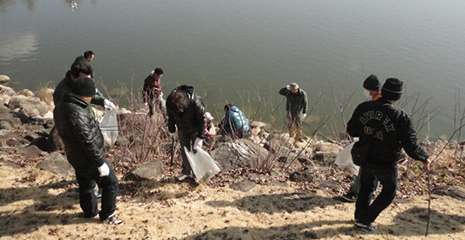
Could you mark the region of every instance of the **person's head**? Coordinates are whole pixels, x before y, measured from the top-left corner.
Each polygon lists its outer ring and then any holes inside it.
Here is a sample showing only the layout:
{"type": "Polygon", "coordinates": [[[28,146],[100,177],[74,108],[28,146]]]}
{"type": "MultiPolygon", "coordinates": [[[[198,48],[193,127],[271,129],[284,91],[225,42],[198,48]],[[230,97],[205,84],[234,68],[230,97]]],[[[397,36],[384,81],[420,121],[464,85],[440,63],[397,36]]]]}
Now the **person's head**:
{"type": "Polygon", "coordinates": [[[94,81],[90,78],[86,77],[81,77],[76,80],[72,89],[71,93],[75,96],[81,99],[87,103],[89,103],[94,95],[96,94],[96,90],[94,81]]]}
{"type": "Polygon", "coordinates": [[[163,73],[163,70],[160,68],[156,68],[153,73],[154,77],[158,80],[162,77],[163,73]]]}
{"type": "Polygon", "coordinates": [[[233,105],[228,103],[228,105],[227,103],[224,107],[224,111],[226,112],[228,111],[233,107],[235,106],[233,105]]]}
{"type": "Polygon", "coordinates": [[[402,94],[404,90],[403,87],[403,83],[401,80],[394,78],[388,78],[383,85],[381,92],[382,98],[392,101],[396,101],[400,99],[402,94]]]}
{"type": "Polygon", "coordinates": [[[85,52],[83,56],[84,56],[84,58],[90,62],[92,62],[95,56],[94,52],[90,50],[89,50],[85,52]]]}
{"type": "Polygon", "coordinates": [[[298,94],[299,92],[299,85],[296,83],[292,83],[290,86],[290,91],[294,94],[298,94]]]}
{"type": "Polygon", "coordinates": [[[70,72],[70,76],[73,81],[77,80],[77,79],[82,77],[86,77],[90,78],[93,72],[92,65],[91,67],[90,62],[85,59],[81,57],[78,57],[71,66],[70,72]]]}
{"type": "Polygon", "coordinates": [[[377,77],[375,75],[371,74],[371,75],[367,77],[363,83],[363,87],[365,90],[365,96],[373,98],[375,96],[379,93],[381,84],[377,77]]]}
{"type": "Polygon", "coordinates": [[[183,91],[173,90],[175,91],[171,92],[169,97],[173,107],[176,112],[180,112],[181,113],[185,111],[189,106],[190,101],[187,93],[183,91]]]}
{"type": "Polygon", "coordinates": [[[204,116],[207,122],[211,122],[214,118],[212,116],[209,112],[205,112],[204,116]]]}

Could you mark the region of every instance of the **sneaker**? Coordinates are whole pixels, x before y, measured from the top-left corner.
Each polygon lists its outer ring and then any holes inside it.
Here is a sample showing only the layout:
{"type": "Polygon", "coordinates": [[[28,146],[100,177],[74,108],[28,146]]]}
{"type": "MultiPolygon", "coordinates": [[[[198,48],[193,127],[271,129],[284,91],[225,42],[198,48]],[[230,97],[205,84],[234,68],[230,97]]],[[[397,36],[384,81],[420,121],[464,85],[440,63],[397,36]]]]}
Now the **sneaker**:
{"type": "Polygon", "coordinates": [[[113,213],[112,215],[107,218],[107,219],[103,221],[103,223],[111,225],[122,225],[124,222],[121,220],[117,219],[115,215],[113,213]]]}
{"type": "Polygon", "coordinates": [[[354,226],[361,230],[366,231],[373,231],[377,230],[377,227],[372,224],[371,223],[367,225],[362,223],[356,222],[354,222],[354,226]]]}
{"type": "Polygon", "coordinates": [[[347,193],[343,195],[342,194],[342,198],[348,202],[356,202],[357,200],[357,195],[352,192],[349,192],[347,193]]]}
{"type": "Polygon", "coordinates": [[[186,178],[189,176],[181,173],[178,177],[177,176],[178,181],[182,181],[186,179],[186,178]]]}

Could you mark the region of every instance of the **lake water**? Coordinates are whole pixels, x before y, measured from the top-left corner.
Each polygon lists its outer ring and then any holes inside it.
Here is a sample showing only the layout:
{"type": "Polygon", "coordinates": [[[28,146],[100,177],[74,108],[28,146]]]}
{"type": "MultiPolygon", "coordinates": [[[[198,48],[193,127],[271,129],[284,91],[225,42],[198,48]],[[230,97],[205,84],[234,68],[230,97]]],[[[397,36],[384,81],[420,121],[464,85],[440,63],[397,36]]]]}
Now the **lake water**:
{"type": "MultiPolygon", "coordinates": [[[[448,136],[454,129],[454,107],[464,99],[465,47],[465,2],[459,0],[443,1],[423,0],[399,1],[380,1],[358,0],[336,1],[307,0],[297,1],[220,1],[206,0],[176,1],[70,0],[62,1],[0,0],[0,74],[8,75],[12,80],[8,85],[16,90],[27,88],[35,91],[44,86],[56,87],[74,59],[86,50],[93,50],[97,55],[92,63],[98,85],[105,84],[112,94],[117,93],[123,83],[138,94],[145,78],[155,67],[163,68],[165,73],[162,79],[165,95],[178,84],[192,84],[204,98],[208,109],[217,120],[222,114],[222,107],[228,101],[242,108],[251,118],[268,120],[271,113],[281,123],[284,113],[283,107],[273,112],[283,98],[277,93],[280,88],[295,81],[308,93],[310,107],[317,102],[306,127],[307,132],[312,132],[316,124],[311,120],[328,116],[335,117],[323,127],[324,132],[330,133],[339,120],[339,114],[333,99],[343,99],[355,92],[344,113],[348,119],[357,104],[364,100],[361,86],[365,77],[372,73],[383,80],[389,77],[397,77],[406,83],[406,97],[420,93],[418,104],[428,101],[426,113],[440,107],[444,108],[432,120],[429,128],[423,128],[422,136],[448,136]],[[260,108],[248,106],[261,100],[260,108]]],[[[411,110],[416,108],[412,102],[406,108],[411,110]]]]}

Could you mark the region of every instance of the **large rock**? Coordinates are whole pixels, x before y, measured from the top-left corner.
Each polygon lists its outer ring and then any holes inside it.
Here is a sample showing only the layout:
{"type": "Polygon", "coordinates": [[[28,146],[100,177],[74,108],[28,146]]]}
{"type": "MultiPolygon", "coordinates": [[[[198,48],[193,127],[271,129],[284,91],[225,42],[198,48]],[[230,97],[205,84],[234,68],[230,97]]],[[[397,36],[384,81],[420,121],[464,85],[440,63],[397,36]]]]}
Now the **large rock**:
{"type": "Polygon", "coordinates": [[[36,146],[34,145],[29,145],[31,146],[23,147],[18,147],[17,152],[17,153],[21,155],[25,158],[34,158],[38,157],[42,155],[43,151],[36,146]]]}
{"type": "Polygon", "coordinates": [[[162,159],[158,159],[156,160],[147,162],[139,165],[133,170],[124,176],[125,181],[126,180],[139,180],[143,179],[148,180],[154,180],[159,181],[161,180],[163,176],[163,172],[162,159]]]}
{"type": "Polygon", "coordinates": [[[68,162],[65,156],[64,156],[58,152],[53,152],[37,165],[37,168],[55,173],[56,174],[64,176],[74,176],[74,172],[75,172],[73,168],[68,162]]]}
{"type": "Polygon", "coordinates": [[[34,115],[39,115],[43,116],[44,115],[49,111],[51,110],[51,106],[47,105],[47,104],[36,97],[27,97],[22,95],[12,96],[8,104],[9,109],[13,110],[16,109],[24,110],[29,116],[34,115]]]}
{"type": "Polygon", "coordinates": [[[9,82],[10,82],[10,78],[8,76],[4,75],[0,75],[0,84],[5,84],[9,82]]]}
{"type": "Polygon", "coordinates": [[[245,139],[238,139],[231,142],[227,142],[211,152],[212,158],[219,164],[220,168],[224,171],[229,171],[229,170],[241,167],[254,168],[260,168],[267,164],[269,159],[269,155],[268,151],[259,145],[249,140],[245,139]]]}

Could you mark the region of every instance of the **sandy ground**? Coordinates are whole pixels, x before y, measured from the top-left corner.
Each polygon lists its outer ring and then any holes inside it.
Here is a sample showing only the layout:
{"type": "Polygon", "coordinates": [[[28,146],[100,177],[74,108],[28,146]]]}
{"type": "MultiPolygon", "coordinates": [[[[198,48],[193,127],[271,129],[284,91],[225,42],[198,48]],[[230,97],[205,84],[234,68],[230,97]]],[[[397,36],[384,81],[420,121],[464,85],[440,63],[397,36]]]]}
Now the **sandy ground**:
{"type": "Polygon", "coordinates": [[[62,178],[35,168],[19,168],[2,164],[0,171],[2,178],[0,182],[0,239],[427,239],[465,239],[465,202],[446,196],[432,195],[429,235],[425,237],[428,212],[428,196],[417,196],[407,200],[396,199],[380,216],[375,223],[378,227],[378,231],[367,233],[353,228],[354,203],[341,203],[321,189],[313,192],[300,189],[294,182],[266,185],[258,185],[248,192],[237,191],[227,187],[212,188],[205,185],[198,186],[191,182],[177,182],[174,178],[163,182],[120,182],[121,192],[138,189],[135,197],[118,196],[117,215],[126,222],[121,227],[101,224],[97,217],[93,219],[83,219],[78,201],[77,186],[73,178],[62,178]]]}

